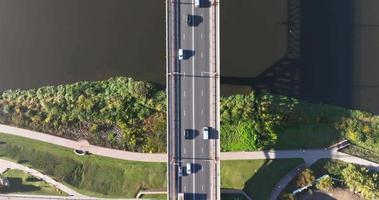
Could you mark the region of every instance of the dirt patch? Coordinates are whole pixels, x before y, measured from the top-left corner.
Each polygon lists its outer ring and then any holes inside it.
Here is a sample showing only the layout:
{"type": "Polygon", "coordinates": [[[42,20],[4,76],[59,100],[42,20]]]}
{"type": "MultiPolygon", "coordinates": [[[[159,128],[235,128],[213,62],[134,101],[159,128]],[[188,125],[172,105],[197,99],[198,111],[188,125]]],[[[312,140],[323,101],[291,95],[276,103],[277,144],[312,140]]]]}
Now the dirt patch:
{"type": "Polygon", "coordinates": [[[297,199],[300,200],[365,200],[347,189],[337,188],[336,188],[332,191],[328,192],[324,192],[316,190],[310,191],[305,192],[297,196],[297,199]]]}

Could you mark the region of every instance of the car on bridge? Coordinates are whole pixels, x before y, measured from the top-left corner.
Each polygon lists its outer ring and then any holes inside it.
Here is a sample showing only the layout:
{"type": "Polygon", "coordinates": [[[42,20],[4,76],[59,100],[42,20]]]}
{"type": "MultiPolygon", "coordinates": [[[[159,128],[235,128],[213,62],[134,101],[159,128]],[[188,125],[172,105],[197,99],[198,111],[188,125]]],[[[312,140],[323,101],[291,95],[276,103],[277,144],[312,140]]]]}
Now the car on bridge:
{"type": "Polygon", "coordinates": [[[185,139],[191,139],[193,136],[192,137],[193,133],[192,135],[191,130],[187,129],[184,130],[184,135],[185,139]]]}
{"type": "Polygon", "coordinates": [[[186,166],[186,173],[187,175],[191,174],[192,170],[191,167],[191,163],[187,163],[186,166]]]}
{"type": "Polygon", "coordinates": [[[209,139],[209,127],[204,127],[203,130],[203,139],[205,140],[209,139]]]}
{"type": "Polygon", "coordinates": [[[179,49],[178,52],[178,56],[179,60],[181,60],[185,59],[185,54],[184,56],[185,53],[183,49],[179,49]]]}

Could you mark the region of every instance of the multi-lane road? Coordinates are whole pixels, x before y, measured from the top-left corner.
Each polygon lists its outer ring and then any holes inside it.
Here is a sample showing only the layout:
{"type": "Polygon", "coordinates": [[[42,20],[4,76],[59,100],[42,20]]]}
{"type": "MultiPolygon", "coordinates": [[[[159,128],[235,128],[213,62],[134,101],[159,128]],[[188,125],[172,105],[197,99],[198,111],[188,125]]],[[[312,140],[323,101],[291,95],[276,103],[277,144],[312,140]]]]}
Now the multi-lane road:
{"type": "Polygon", "coordinates": [[[218,45],[218,2],[211,0],[202,0],[200,6],[195,5],[195,0],[167,0],[167,58],[168,120],[168,177],[169,199],[178,199],[181,193],[185,199],[219,199],[219,130],[219,86],[218,45]],[[209,139],[204,139],[203,127],[209,127],[209,139]],[[179,55],[179,49],[184,50],[183,59],[179,55]],[[191,166],[191,172],[187,173],[188,164],[191,166]],[[189,133],[190,137],[185,137],[185,131],[189,133]]]}

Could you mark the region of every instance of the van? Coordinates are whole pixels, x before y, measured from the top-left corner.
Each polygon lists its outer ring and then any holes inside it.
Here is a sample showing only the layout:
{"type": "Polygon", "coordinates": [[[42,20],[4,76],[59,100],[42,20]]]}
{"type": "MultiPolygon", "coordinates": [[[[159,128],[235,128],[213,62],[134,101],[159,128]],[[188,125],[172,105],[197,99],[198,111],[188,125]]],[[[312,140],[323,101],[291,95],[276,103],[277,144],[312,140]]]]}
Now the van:
{"type": "Polygon", "coordinates": [[[203,130],[203,139],[205,139],[205,140],[209,139],[209,128],[208,127],[204,127],[203,130]]]}

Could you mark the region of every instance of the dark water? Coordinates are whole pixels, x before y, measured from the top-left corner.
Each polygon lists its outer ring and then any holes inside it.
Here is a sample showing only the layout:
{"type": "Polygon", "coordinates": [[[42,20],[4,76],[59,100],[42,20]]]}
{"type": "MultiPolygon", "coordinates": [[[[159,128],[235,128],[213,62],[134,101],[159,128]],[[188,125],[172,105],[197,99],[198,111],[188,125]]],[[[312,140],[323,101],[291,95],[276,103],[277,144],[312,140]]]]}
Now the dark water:
{"type": "MultiPolygon", "coordinates": [[[[222,94],[247,93],[252,89],[295,96],[318,102],[330,103],[379,113],[379,79],[377,78],[379,62],[379,11],[379,1],[373,0],[223,0],[221,5],[221,56],[222,94]]],[[[165,83],[165,13],[164,0],[0,0],[0,90],[20,88],[32,88],[45,85],[53,85],[83,80],[98,80],[119,75],[130,76],[163,84],[165,83]]]]}

